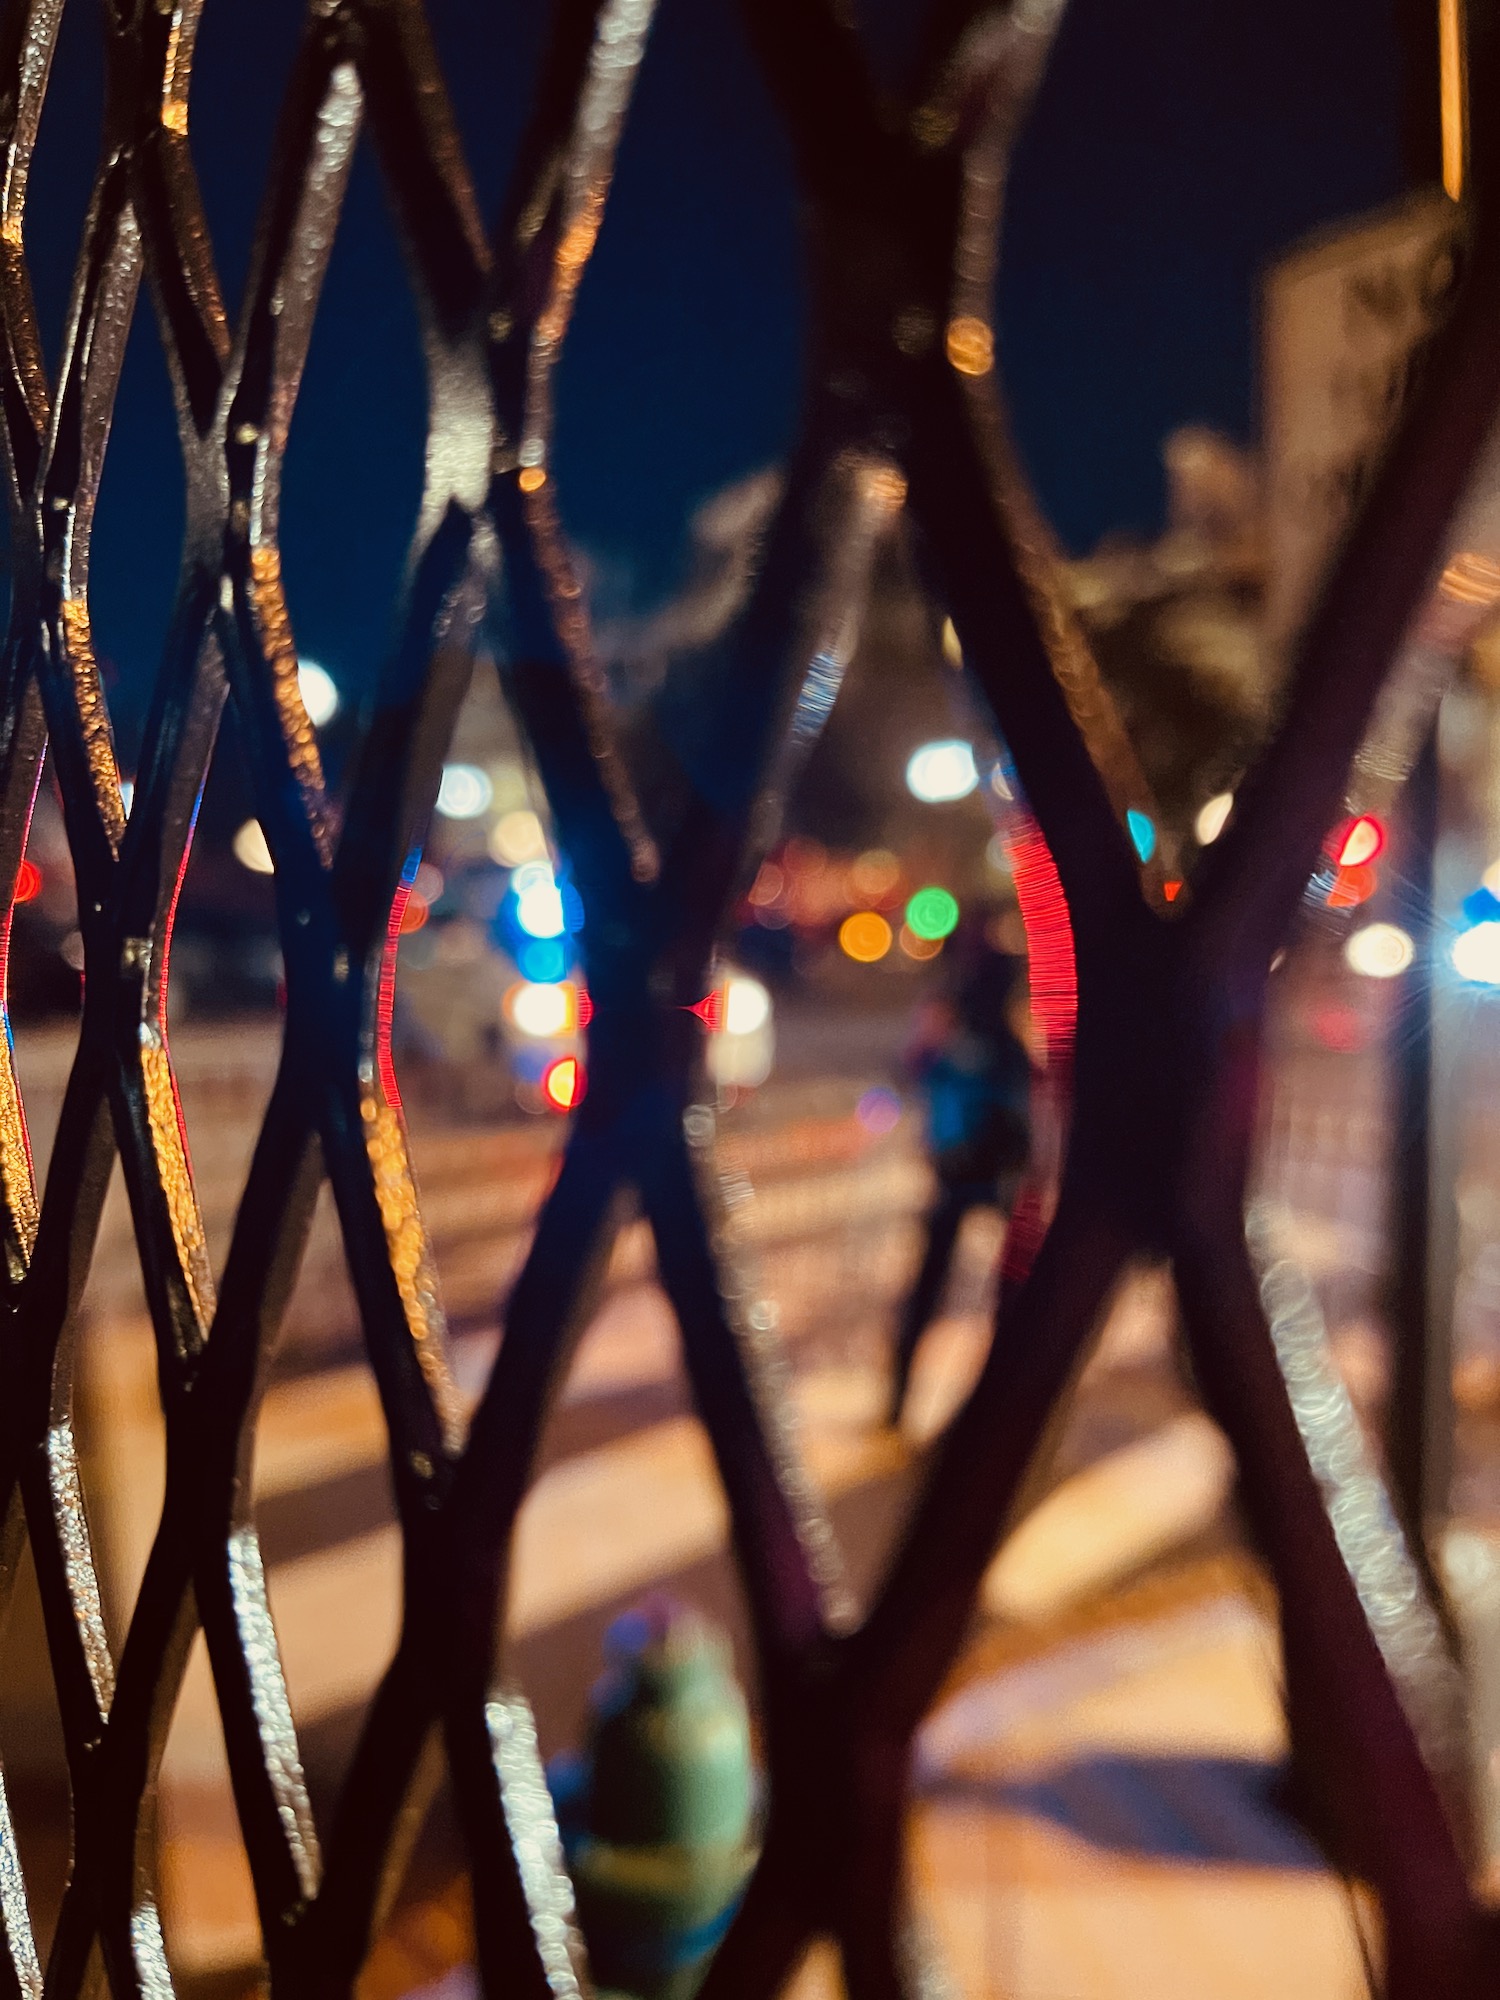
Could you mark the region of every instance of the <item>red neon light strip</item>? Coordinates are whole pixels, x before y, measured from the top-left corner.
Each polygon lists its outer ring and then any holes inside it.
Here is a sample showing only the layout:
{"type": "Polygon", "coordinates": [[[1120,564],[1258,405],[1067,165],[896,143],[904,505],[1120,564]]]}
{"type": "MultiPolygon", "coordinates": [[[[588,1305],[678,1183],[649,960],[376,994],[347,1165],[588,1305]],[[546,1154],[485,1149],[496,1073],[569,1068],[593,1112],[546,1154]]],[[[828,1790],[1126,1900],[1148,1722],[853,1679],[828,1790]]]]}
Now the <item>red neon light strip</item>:
{"type": "Polygon", "coordinates": [[[1029,813],[1016,811],[1005,837],[1028,947],[1031,1010],[1043,1032],[1046,1070],[1050,1073],[1065,1071],[1071,1066],[1077,1019],[1077,976],[1071,924],[1064,892],[1052,857],[1038,825],[1029,813]]]}
{"type": "MultiPolygon", "coordinates": [[[[1045,1052],[1036,1095],[1052,1098],[1049,1114],[1060,1119],[1071,1067],[1077,1024],[1077,974],[1071,923],[1063,889],[1051,853],[1033,816],[1016,809],[1004,834],[1027,940],[1031,1013],[1041,1029],[1045,1052]]],[[[1007,1227],[1001,1273],[1002,1296],[1024,1280],[1046,1234],[1054,1192],[1045,1166],[1035,1165],[1022,1186],[1007,1227]]]]}

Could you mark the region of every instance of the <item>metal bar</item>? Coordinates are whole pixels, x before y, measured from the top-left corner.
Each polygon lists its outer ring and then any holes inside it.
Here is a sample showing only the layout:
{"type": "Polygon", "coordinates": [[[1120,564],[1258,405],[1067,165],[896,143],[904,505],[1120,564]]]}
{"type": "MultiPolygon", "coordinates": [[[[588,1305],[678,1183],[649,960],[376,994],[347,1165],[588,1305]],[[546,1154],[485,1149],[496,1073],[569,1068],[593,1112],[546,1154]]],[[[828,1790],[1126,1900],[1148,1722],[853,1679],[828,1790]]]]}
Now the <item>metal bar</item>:
{"type": "Polygon", "coordinates": [[[1413,938],[1414,958],[1402,982],[1402,1031],[1395,1050],[1394,1185],[1390,1290],[1392,1365],[1386,1412],[1386,1447],[1394,1492],[1408,1536],[1429,1568],[1433,1540],[1448,1515],[1453,1433],[1452,1354],[1456,1237],[1453,1220],[1457,1162],[1453,1154],[1451,1089],[1443,1087],[1434,1059],[1439,1029],[1434,957],[1438,942],[1434,926],[1435,861],[1439,829],[1439,772],[1435,730],[1406,781],[1402,839],[1409,893],[1407,926],[1413,938]]]}
{"type": "MultiPolygon", "coordinates": [[[[27,176],[60,8],[35,0],[0,19],[0,394],[16,571],[0,684],[0,882],[13,898],[46,733],[79,883],[89,983],[77,1054],[40,1205],[7,1041],[0,1047],[1,1469],[8,1590],[23,1517],[35,1556],[72,1783],[76,1853],[45,1986],[61,2000],[83,1993],[96,1947],[115,1995],[161,1994],[171,1983],[150,1877],[151,1793],[195,1621],[203,1623],[273,1985],[283,1995],[350,1992],[382,1918],[424,1759],[442,1746],[466,1842],[487,1991],[583,1992],[587,1978],[557,1924],[568,1893],[543,1853],[525,1701],[499,1685],[511,1544],[545,1424],[628,1189],[639,1192],[729,1506],[764,1687],[771,1798],[762,1861],[704,1990],[708,2000],[773,1991],[817,1931],[836,1938],[852,2000],[897,2000],[921,1985],[906,1909],[903,1819],[912,1736],[960,1645],[977,1587],[1121,1270],[1135,1254],[1173,1257],[1200,1379],[1238,1454],[1249,1510],[1281,1592],[1294,1720],[1339,1747],[1339,1797],[1384,1902],[1391,2000],[1469,2000],[1495,1978],[1495,1944],[1469,1896],[1456,1826],[1451,1663],[1347,1409],[1312,1422],[1321,1351],[1267,1275],[1258,1286],[1240,1231],[1265,976],[1405,625],[1425,595],[1500,390],[1500,212],[1487,132],[1472,145],[1473,276],[1304,642],[1283,724],[1187,908],[1167,909],[1122,824],[1150,795],[1054,579],[1054,550],[1007,446],[988,317],[1004,174],[1058,11],[935,0],[905,101],[875,92],[854,30],[831,5],[744,0],[753,41],[785,119],[809,211],[813,383],[760,576],[740,626],[693,691],[687,728],[656,718],[677,782],[670,812],[634,796],[554,501],[550,448],[554,368],[594,241],[652,15],[649,0],[559,0],[525,138],[493,235],[486,238],[420,0],[317,0],[290,75],[243,312],[231,338],[186,135],[198,4],[107,10],[104,141],[57,385],[46,381],[22,250],[27,176]],[[1073,932],[1079,998],[1071,1133],[1059,1207],[1029,1274],[1006,1287],[980,1382],[942,1441],[865,1625],[846,1631],[833,1544],[777,1403],[775,1366],[719,1217],[695,1021],[726,912],[839,685],[877,541],[903,506],[1054,857],[1073,932]],[[395,916],[422,845],[447,743],[486,628],[585,906],[593,1081],[507,1313],[499,1357],[465,1436],[387,1039],[395,916]],[[361,123],[377,150],[423,327],[429,390],[429,467],[393,644],[340,813],[327,796],[280,574],[280,467],[361,123]],[[321,1857],[246,1492],[258,1393],[322,1176],[328,1176],[387,1426],[404,1559],[404,1618],[321,1857]],[[289,999],[281,1063],[216,1288],[195,1199],[164,1018],[173,914],[225,694],[234,702],[271,851],[289,999]],[[88,541],[116,383],[143,268],[176,395],[189,531],[128,822],[88,624],[88,541]],[[70,1426],[74,1324],[114,1155],[122,1161],[157,1344],[168,1492],[117,1670],[105,1639],[70,1426]]],[[[1409,1406],[1393,1454],[1414,1520],[1433,1511],[1447,1358],[1413,1274],[1432,1254],[1416,1212],[1435,1165],[1407,1161],[1406,1315],[1409,1406]]],[[[0,1811],[0,1990],[33,2000],[40,1985],[9,1818],[0,1811]]],[[[1495,68],[1485,9],[1469,57],[1479,83],[1495,68]]]]}

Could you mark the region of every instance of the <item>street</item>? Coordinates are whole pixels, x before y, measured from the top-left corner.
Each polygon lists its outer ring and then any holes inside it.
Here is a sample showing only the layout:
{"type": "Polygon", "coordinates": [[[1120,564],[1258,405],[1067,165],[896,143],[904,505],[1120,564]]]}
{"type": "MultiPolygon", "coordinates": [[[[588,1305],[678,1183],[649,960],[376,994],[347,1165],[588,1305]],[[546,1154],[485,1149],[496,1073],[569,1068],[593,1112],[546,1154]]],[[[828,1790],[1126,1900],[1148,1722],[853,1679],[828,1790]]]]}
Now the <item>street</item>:
{"type": "MultiPolygon", "coordinates": [[[[1275,1802],[1281,1723],[1273,1598],[1233,1523],[1233,1463],[1216,1429],[1198,1412],[1174,1355],[1170,1290],[1158,1273],[1138,1272],[1118,1298],[1025,1519],[990,1570],[972,1642],[921,1740],[914,1847],[920,1903],[936,1959],[971,2000],[1217,2000],[1265,1994],[1335,2000],[1365,1992],[1355,1900],[1275,1802]]],[[[1001,1225],[988,1211],[969,1218],[943,1316],[922,1347],[903,1433],[882,1424],[888,1330],[912,1265],[928,1180],[913,1112],[886,1131],[859,1116],[866,1091],[890,1083],[895,1023],[793,1032],[778,1078],[722,1121],[720,1163],[754,1197],[735,1203],[735,1240],[778,1309],[802,1453],[842,1548],[852,1609],[872,1588],[919,1473],[923,1448],[961,1397],[983,1354],[1001,1225]]],[[[726,1625],[753,1697],[753,1670],[713,1461],[682,1384],[674,1329],[642,1224],[626,1220],[610,1261],[598,1314],[578,1349],[521,1518],[510,1602],[507,1672],[531,1698],[544,1757],[574,1744],[608,1623],[648,1591],[667,1590],[726,1625]]],[[[400,1566],[379,1412],[326,1189],[258,1427],[254,1492],[268,1584],[315,1809],[326,1818],[369,1693],[396,1639],[400,1566]]],[[[1286,1054],[1268,1087],[1263,1191],[1283,1208],[1287,1238],[1317,1283],[1346,1379],[1367,1409],[1381,1394],[1378,1294],[1383,1113],[1368,1062],[1286,1054]]],[[[564,1130],[561,1119],[466,1123],[420,1099],[412,1105],[413,1150],[464,1393],[478,1395],[497,1345],[496,1309],[517,1269],[564,1130]]],[[[105,1573],[107,1618],[118,1640],[149,1547],[162,1485],[151,1341],[117,1182],[85,1308],[79,1396],[85,1482],[105,1573]]],[[[201,1640],[168,1743],[162,1793],[163,1920],[189,1979],[251,1962],[257,1935],[201,1640]]],[[[275,1049],[269,1029],[184,1035],[176,1049],[206,1224],[220,1255],[275,1049]]],[[[433,1984],[465,1953],[455,1840],[439,1798],[415,1847],[404,1903],[369,1974],[373,1994],[433,1984]]],[[[33,1661],[3,1727],[13,1796],[39,1902],[59,1865],[40,1829],[57,1804],[55,1750],[34,1614],[23,1593],[9,1650],[33,1661]]],[[[1485,1415],[1465,1431],[1460,1482],[1468,1530],[1500,1537],[1485,1415]]],[[[21,1046],[41,1153],[49,1091],[63,1073],[21,1046]]],[[[816,1960],[804,1975],[806,1996],[827,1984],[816,1960]]]]}

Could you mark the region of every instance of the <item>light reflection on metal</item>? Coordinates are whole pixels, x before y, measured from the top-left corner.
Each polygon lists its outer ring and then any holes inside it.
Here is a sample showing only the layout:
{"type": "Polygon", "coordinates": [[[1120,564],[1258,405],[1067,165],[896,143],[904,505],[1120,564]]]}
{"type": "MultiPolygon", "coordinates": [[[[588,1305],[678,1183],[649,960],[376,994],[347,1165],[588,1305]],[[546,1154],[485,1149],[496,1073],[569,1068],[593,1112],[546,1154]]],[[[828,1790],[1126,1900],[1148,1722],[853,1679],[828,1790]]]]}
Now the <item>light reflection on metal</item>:
{"type": "Polygon", "coordinates": [[[405,1324],[444,1428],[446,1442],[456,1446],[463,1428],[461,1407],[446,1362],[447,1327],[439,1295],[437,1275],[421,1219],[398,1112],[394,1106],[367,1089],[360,1102],[365,1145],[391,1272],[405,1310],[405,1324]]]}
{"type": "Polygon", "coordinates": [[[131,1915],[130,1930],[135,1970],[143,2000],[170,2000],[174,1992],[168,1961],[166,1945],[155,1900],[148,1897],[139,1902],[131,1915]]]}
{"type": "Polygon", "coordinates": [[[259,1545],[253,1533],[242,1528],[230,1539],[229,1578],[259,1736],[259,1744],[303,1897],[310,1899],[316,1894],[321,1874],[321,1852],[309,1805],[289,1698],[282,1674],[259,1545]]]}
{"type": "Polygon", "coordinates": [[[302,701],[298,659],[282,585],[279,551],[263,544],[250,551],[251,599],[256,619],[258,644],[269,671],[271,694],[285,744],[287,760],[301,796],[315,847],[325,866],[332,851],[326,820],[321,759],[312,722],[302,701]]]}
{"type": "Polygon", "coordinates": [[[1280,1245],[1276,1215],[1267,1203],[1257,1203],[1248,1212],[1246,1230],[1274,1347],[1291,1406],[1338,1543],[1371,1628],[1430,1766],[1461,1813],[1468,1786],[1468,1737],[1464,1683],[1390,1501],[1350,1396],[1329,1354],[1322,1313],[1309,1281],[1280,1245]]]}
{"type": "MultiPolygon", "coordinates": [[[[1346,799],[1351,814],[1384,813],[1412,765],[1461,662],[1492,631],[1500,596],[1500,562],[1465,546],[1474,501],[1469,502],[1450,540],[1456,545],[1381,690],[1352,771],[1346,799]]],[[[1481,474],[1472,482],[1477,493],[1491,491],[1500,475],[1499,437],[1487,451],[1481,474]]]]}
{"type": "Polygon", "coordinates": [[[206,1239],[194,1192],[185,1131],[173,1071],[158,1029],[147,1028],[142,1031],[140,1057],[145,1099],[167,1212],[179,1260],[189,1290],[197,1326],[208,1325],[215,1309],[215,1292],[206,1239]]]}
{"type": "Polygon", "coordinates": [[[115,1672],[105,1627],[101,1595],[86,1522],[75,1435],[71,1422],[56,1422],[47,1431],[45,1443],[51,1502],[55,1513],[57,1544],[69,1595],[71,1613],[76,1621],[82,1661],[87,1671],[99,1718],[107,1717],[115,1690],[115,1672]]]}
{"type": "MultiPolygon", "coordinates": [[[[951,327],[961,328],[959,354],[976,366],[958,367],[970,404],[976,444],[984,455],[993,501],[1004,514],[1019,576],[1046,639],[1054,675],[1107,793],[1124,837],[1126,815],[1132,809],[1159,822],[1159,810],[1082,629],[1062,589],[1059,546],[1025,477],[1003,407],[993,393],[993,369],[982,362],[993,353],[992,315],[1000,229],[1011,151],[1025,109],[1043,71],[1063,13],[1062,0],[1031,0],[1026,4],[978,15],[941,71],[942,82],[918,116],[927,131],[954,137],[963,121],[972,119],[972,131],[961,153],[963,192],[954,250],[951,327]]],[[[1147,856],[1144,880],[1159,894],[1160,870],[1147,856]]],[[[966,657],[965,635],[954,625],[953,653],[966,657]]]]}
{"type": "Polygon", "coordinates": [[[906,492],[905,478],[892,466],[876,461],[860,460],[842,469],[849,482],[849,517],[841,533],[833,538],[828,586],[818,609],[820,624],[793,710],[782,768],[767,792],[784,791],[800,756],[806,755],[831,713],[858,634],[859,588],[879,540],[899,514],[906,492]]]}
{"type": "Polygon", "coordinates": [[[779,1312],[765,1292],[746,1225],[753,1200],[752,1186],[745,1174],[722,1169],[714,1154],[717,1120],[705,1104],[690,1105],[681,1120],[689,1173],[706,1230],[695,1245],[696,1254],[709,1253],[715,1268],[718,1310],[733,1340],[758,1429],[768,1451],[779,1494],[790,1512],[798,1543],[827,1625],[835,1630],[851,1625],[857,1606],[846,1579],[842,1554],[803,1458],[791,1390],[790,1363],[778,1334],[779,1312]]]}
{"type": "Polygon", "coordinates": [[[1451,200],[1458,201],[1463,194],[1467,140],[1467,80],[1465,74],[1461,0],[1438,0],[1439,72],[1443,188],[1451,200]]]}
{"type": "Polygon", "coordinates": [[[583,1962],[583,1946],[577,1926],[573,1888],[564,1863],[561,1839],[539,1751],[533,1717],[524,1696],[507,1689],[486,1704],[485,1718],[508,1830],[547,1987],[558,2000],[583,2000],[590,1990],[583,1962]]]}
{"type": "Polygon", "coordinates": [[[26,1886],[20,1863],[14,1827],[4,1785],[0,1782],[0,1922],[22,2000],[41,2000],[43,1982],[41,1969],[31,1925],[26,1886]]]}
{"type": "Polygon", "coordinates": [[[87,605],[78,599],[65,599],[59,609],[79,721],[79,731],[100,817],[112,846],[117,847],[124,833],[125,815],[114,754],[113,740],[94,654],[87,605]]]}
{"type": "Polygon", "coordinates": [[[809,668],[793,720],[792,730],[795,741],[810,742],[819,735],[831,712],[841,682],[844,663],[831,654],[819,652],[814,658],[809,668]]]}

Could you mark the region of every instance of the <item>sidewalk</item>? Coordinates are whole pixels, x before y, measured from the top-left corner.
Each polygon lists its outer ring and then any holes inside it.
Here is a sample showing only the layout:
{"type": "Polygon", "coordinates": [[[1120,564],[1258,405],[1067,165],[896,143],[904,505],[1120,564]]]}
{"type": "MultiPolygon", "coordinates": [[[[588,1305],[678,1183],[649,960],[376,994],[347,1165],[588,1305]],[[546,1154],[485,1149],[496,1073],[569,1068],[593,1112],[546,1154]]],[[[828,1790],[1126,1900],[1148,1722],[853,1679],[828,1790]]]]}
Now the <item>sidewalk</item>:
{"type": "Polygon", "coordinates": [[[1368,1992],[1349,1892],[1326,1870],[1312,1842],[1275,1807],[1272,1789],[1285,1742],[1278,1695],[1274,1631],[1247,1597],[1208,1574],[1202,1598],[1133,1618],[972,1682],[937,1711],[924,1732],[914,1840],[919,1889],[947,1972],[966,2000],[1357,2000],[1368,1992]]]}
{"type": "MultiPolygon", "coordinates": [[[[1363,2000],[1368,1992],[1353,1900],[1304,1834],[1277,1809],[1272,1791],[1285,1742],[1277,1689],[1274,1629],[1255,1601],[1248,1565],[1217,1557],[1128,1592],[1105,1622],[1033,1655],[980,1669],[938,1708],[922,1735],[912,1842],[916,1898],[942,1994],[969,2000],[1363,2000]]],[[[421,1992],[424,2000],[473,2000],[461,1903],[444,1900],[407,1914],[371,1969],[371,1995],[421,1992]]],[[[791,2000],[841,2000],[836,1965],[828,1948],[816,1949],[795,1983],[791,2000]]]]}
{"type": "MultiPolygon", "coordinates": [[[[970,2000],[1346,2000],[1367,1991],[1350,1896],[1273,1801],[1275,1770],[1284,1750],[1270,1599],[1229,1524],[1234,1467],[1218,1431],[1195,1408],[1170,1354],[1168,1301],[1157,1281],[1127,1286],[1082,1382],[1041,1496],[988,1573],[976,1636],[923,1738],[913,1843],[917,1898],[952,1990],[970,2000]]],[[[999,1226],[972,1217],[943,1319],[922,1346],[903,1439],[882,1427],[884,1335],[909,1262],[926,1176],[906,1128],[874,1143],[849,1114],[847,1093],[744,1120],[726,1140],[725,1157],[757,1186],[738,1223],[779,1305],[805,1459],[831,1511],[856,1596],[870,1588],[910,1491],[921,1447],[957,1405],[984,1351],[999,1226]]],[[[683,1386],[677,1336],[639,1224],[621,1236],[600,1313],[576,1356],[519,1529],[507,1666],[532,1698],[545,1753],[574,1742],[608,1620],[652,1587],[680,1594],[735,1630],[750,1672],[721,1486],[683,1386]]],[[[304,1756],[320,1816],[396,1631],[400,1547],[390,1513],[385,1436],[334,1234],[322,1216],[293,1303],[282,1367],[260,1415],[254,1478],[258,1523],[304,1756]]],[[[162,1463],[153,1356],[121,1203],[113,1199],[89,1301],[101,1339],[86,1340],[82,1393],[105,1413],[84,1471],[98,1514],[109,1614],[119,1624],[134,1592],[156,1517],[162,1463]]],[[[251,1965],[259,1939],[200,1645],[166,1749],[162,1902],[171,1946],[189,1987],[251,1965]]],[[[495,1350],[494,1305],[520,1255],[555,1133],[419,1132],[418,1167],[454,1326],[457,1376],[476,1394],[495,1350]]],[[[462,1967],[469,1933],[461,1895],[443,1887],[458,1855],[438,1842],[419,1901],[398,1918],[362,1986],[367,2000],[395,2000],[462,1967]]],[[[228,1101],[199,1148],[211,1234],[222,1237],[236,1183],[228,1101]]],[[[1500,1537],[1500,1483],[1478,1481],[1461,1451],[1470,1551],[1493,1578],[1500,1537]]],[[[1305,1263],[1357,1269],[1345,1224],[1312,1214],[1296,1247],[1305,1263]]],[[[821,1958],[805,1969],[796,2000],[836,1995],[821,1958]]],[[[1500,1684],[1476,1704],[1500,1743],[1500,1684]]],[[[13,1760],[36,1730],[17,1713],[5,1747],[13,1760]]],[[[1486,1653],[1500,1663],[1500,1591],[1486,1653]]]]}
{"type": "MultiPolygon", "coordinates": [[[[1218,1432],[1189,1411],[1070,1473],[1034,1511],[991,1571],[984,1594],[988,1616],[920,1739],[912,1847],[916,1897],[943,1992],[974,2000],[1359,2000],[1368,1992],[1353,1900],[1305,1834],[1278,1809],[1273,1791],[1285,1745],[1271,1600],[1253,1565],[1218,1529],[1233,1471],[1218,1432]]],[[[440,1986],[442,2000],[472,1996],[472,1975],[450,1971],[465,1934],[456,1905],[409,1912],[372,1973],[372,1996],[440,1986]]],[[[877,1381],[869,1369],[818,1370],[797,1384],[810,1461],[821,1469],[846,1460],[860,1435],[874,1448],[877,1381]]],[[[985,1323],[974,1315],[934,1328],[912,1399],[919,1434],[935,1429],[960,1393],[979,1353],[985,1323]]],[[[1123,1300],[1095,1369],[1121,1369],[1161,1342],[1149,1292],[1123,1300]]],[[[837,2000],[841,1990],[831,1952],[818,1949],[797,1978],[793,2000],[837,2000]]]]}

